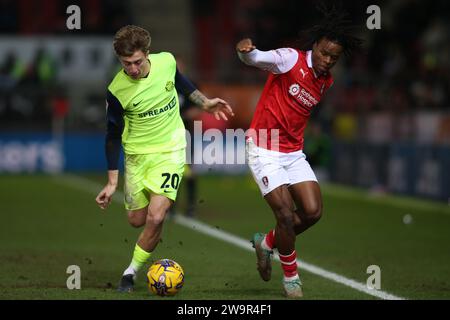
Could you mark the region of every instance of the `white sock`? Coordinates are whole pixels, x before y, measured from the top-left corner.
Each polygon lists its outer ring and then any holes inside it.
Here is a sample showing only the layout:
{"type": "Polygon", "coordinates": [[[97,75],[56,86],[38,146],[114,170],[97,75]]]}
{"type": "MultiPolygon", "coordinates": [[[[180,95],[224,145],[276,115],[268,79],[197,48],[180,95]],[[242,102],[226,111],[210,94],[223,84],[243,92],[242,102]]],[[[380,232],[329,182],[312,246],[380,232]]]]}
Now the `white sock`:
{"type": "Polygon", "coordinates": [[[292,281],[298,279],[299,279],[299,275],[297,273],[297,275],[290,277],[288,277],[284,276],[284,281],[292,281]]]}
{"type": "Polygon", "coordinates": [[[130,265],[124,272],[123,275],[133,274],[131,275],[136,276],[136,272],[137,273],[135,269],[130,265]]]}
{"type": "Polygon", "coordinates": [[[261,242],[261,247],[266,250],[272,251],[273,249],[268,246],[266,242],[266,238],[264,236],[264,238],[261,242]]]}

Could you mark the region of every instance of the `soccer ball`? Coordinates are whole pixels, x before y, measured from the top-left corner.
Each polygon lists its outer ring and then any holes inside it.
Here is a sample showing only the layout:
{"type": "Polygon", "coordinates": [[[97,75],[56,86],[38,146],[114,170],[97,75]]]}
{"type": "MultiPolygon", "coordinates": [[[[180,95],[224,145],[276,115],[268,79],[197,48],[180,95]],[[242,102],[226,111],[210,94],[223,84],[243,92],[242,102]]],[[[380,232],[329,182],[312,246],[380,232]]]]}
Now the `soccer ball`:
{"type": "Polygon", "coordinates": [[[150,267],[147,274],[148,282],[148,286],[150,291],[160,296],[172,296],[176,294],[183,287],[184,283],[184,272],[181,266],[176,262],[172,260],[168,259],[162,259],[153,263],[150,267]]]}

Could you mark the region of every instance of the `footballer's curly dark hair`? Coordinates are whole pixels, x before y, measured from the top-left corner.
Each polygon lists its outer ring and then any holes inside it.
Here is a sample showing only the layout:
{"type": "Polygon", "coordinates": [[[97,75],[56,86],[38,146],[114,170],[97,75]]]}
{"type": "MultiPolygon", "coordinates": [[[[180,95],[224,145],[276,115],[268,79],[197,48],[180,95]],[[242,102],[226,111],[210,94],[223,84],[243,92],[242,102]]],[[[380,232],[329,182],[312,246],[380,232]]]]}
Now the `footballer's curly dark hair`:
{"type": "Polygon", "coordinates": [[[316,8],[323,16],[319,23],[306,30],[299,32],[299,38],[296,45],[302,50],[310,50],[314,44],[325,38],[342,46],[344,54],[348,56],[354,51],[361,49],[363,40],[355,35],[357,31],[357,26],[352,24],[352,22],[348,17],[349,14],[344,10],[341,3],[334,4],[328,8],[324,2],[320,2],[316,8]]]}

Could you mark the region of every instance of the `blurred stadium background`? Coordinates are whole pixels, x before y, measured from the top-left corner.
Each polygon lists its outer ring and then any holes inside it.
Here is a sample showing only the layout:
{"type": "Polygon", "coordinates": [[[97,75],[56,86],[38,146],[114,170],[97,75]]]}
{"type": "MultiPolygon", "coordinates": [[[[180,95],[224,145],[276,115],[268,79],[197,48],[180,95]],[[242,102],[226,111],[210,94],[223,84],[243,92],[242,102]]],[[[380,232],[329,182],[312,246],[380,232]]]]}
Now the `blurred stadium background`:
{"type": "MultiPolygon", "coordinates": [[[[298,31],[312,25],[318,17],[313,1],[283,0],[146,1],[142,0],[37,1],[0,0],[0,195],[2,264],[0,271],[1,286],[16,288],[10,291],[3,287],[0,298],[71,298],[61,293],[65,284],[65,268],[58,269],[60,282],[45,278],[48,257],[67,263],[70,256],[78,257],[93,276],[86,279],[91,297],[98,297],[96,289],[110,290],[128,259],[130,243],[111,258],[113,244],[94,245],[96,229],[83,229],[83,250],[78,246],[80,226],[115,225],[111,230],[100,233],[112,241],[117,232],[123,240],[127,228],[120,203],[112,208],[118,215],[98,218],[92,195],[60,183],[75,175],[100,184],[106,180],[106,163],[104,153],[105,109],[105,88],[120,67],[112,51],[112,36],[122,25],[135,24],[147,28],[152,36],[152,52],[171,51],[184,65],[184,72],[209,96],[218,96],[228,100],[237,115],[229,122],[218,122],[206,114],[197,115],[204,129],[247,128],[266,77],[264,73],[242,65],[235,53],[235,43],[243,37],[251,37],[260,50],[294,45],[298,31]],[[67,30],[67,7],[74,4],[81,8],[81,30],[67,30]],[[39,274],[47,280],[34,279],[23,263],[43,266],[39,274]],[[56,293],[38,294],[39,287],[54,288],[56,293]],[[88,263],[100,255],[101,265],[88,263]]],[[[301,251],[311,261],[365,283],[365,266],[383,261],[394,269],[397,277],[386,275],[388,289],[406,298],[450,298],[450,237],[450,4],[446,1],[392,1],[344,1],[353,21],[360,25],[365,44],[364,51],[342,61],[334,68],[335,84],[312,117],[307,131],[305,151],[324,188],[326,217],[305,235],[301,251]],[[368,30],[365,26],[368,15],[365,8],[376,3],[381,9],[381,30],[368,30]],[[343,248],[327,247],[335,239],[340,239],[343,248]],[[407,276],[400,272],[414,268],[407,276]]],[[[252,182],[245,165],[202,164],[193,166],[199,180],[197,218],[247,238],[259,227],[271,227],[272,217],[252,182]],[[248,214],[247,226],[240,218],[248,214]]],[[[189,294],[195,289],[186,289],[185,298],[276,298],[276,285],[263,297],[256,288],[234,297],[232,285],[226,293],[189,294]]],[[[330,288],[317,278],[311,298],[366,298],[371,296],[344,293],[342,288],[330,288]]],[[[186,265],[201,269],[188,256],[169,248],[173,245],[162,245],[160,251],[182,256],[186,265]]],[[[232,265],[223,274],[233,276],[238,272],[232,265]]],[[[243,252],[248,265],[253,267],[253,256],[243,252]]],[[[247,275],[258,281],[253,268],[247,275]]],[[[186,199],[181,189],[180,203],[186,199]]]]}

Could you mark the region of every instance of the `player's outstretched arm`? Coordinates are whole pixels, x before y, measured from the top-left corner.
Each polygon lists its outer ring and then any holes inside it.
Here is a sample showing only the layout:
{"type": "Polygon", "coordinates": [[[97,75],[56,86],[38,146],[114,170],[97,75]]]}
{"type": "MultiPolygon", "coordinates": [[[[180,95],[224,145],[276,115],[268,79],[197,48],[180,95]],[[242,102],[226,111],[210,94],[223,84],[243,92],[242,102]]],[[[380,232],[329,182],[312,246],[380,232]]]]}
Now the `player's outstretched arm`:
{"type": "Polygon", "coordinates": [[[116,190],[118,182],[118,170],[109,170],[108,173],[108,182],[104,188],[100,191],[96,198],[97,203],[101,209],[106,209],[109,205],[111,203],[112,197],[114,193],[116,190]]]}
{"type": "Polygon", "coordinates": [[[262,51],[257,49],[250,38],[246,38],[239,41],[236,45],[236,49],[238,56],[241,61],[247,65],[259,68],[263,70],[270,71],[277,63],[274,55],[269,51],[262,51]]]}
{"type": "Polygon", "coordinates": [[[234,113],[231,107],[225,100],[218,98],[209,99],[202,93],[198,90],[196,90],[188,97],[192,102],[202,107],[202,109],[208,112],[213,114],[217,120],[223,119],[224,120],[228,120],[227,115],[234,116],[234,113]]]}
{"type": "Polygon", "coordinates": [[[285,73],[292,69],[298,60],[298,52],[291,48],[282,48],[266,51],[258,50],[250,38],[244,38],[236,44],[236,50],[240,60],[247,65],[256,67],[262,70],[268,71],[274,74],[280,74],[285,73]]]}

